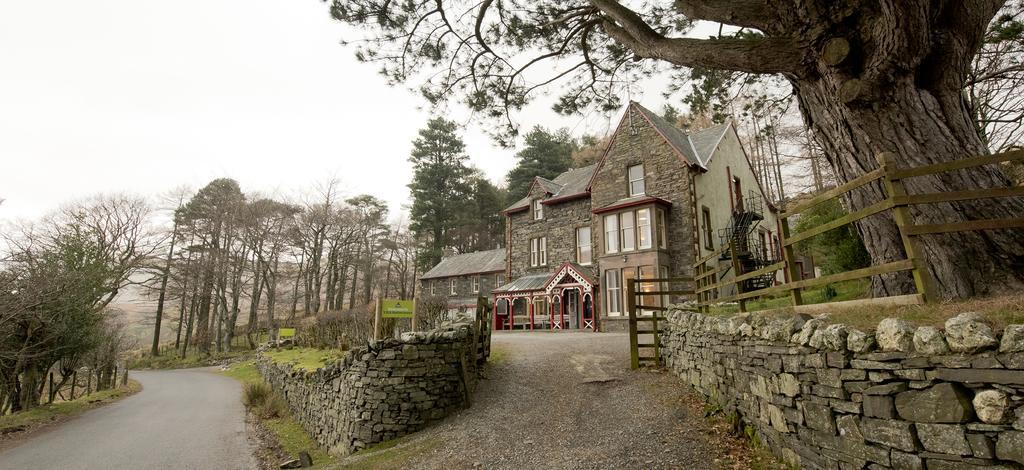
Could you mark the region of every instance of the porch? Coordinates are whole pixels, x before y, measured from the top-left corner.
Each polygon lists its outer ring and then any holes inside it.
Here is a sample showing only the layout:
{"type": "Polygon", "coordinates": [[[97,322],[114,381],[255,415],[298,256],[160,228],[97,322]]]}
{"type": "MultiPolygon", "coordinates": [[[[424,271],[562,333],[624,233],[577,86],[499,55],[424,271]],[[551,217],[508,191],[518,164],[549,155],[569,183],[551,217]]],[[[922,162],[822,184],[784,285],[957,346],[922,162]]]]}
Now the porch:
{"type": "Polygon", "coordinates": [[[599,331],[596,303],[597,286],[587,275],[582,267],[573,263],[566,263],[553,273],[534,274],[521,277],[494,291],[493,324],[496,330],[582,330],[599,331]]]}

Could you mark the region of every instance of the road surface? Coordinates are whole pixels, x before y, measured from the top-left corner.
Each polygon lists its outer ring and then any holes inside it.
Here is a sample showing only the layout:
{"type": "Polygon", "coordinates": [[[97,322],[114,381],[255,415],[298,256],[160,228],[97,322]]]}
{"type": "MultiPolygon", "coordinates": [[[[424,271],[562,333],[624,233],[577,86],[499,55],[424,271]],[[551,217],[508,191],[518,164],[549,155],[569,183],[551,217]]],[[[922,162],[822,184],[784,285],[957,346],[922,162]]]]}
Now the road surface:
{"type": "Polygon", "coordinates": [[[257,468],[252,449],[247,441],[243,407],[240,401],[241,387],[236,381],[207,369],[135,372],[130,376],[144,385],[141,392],[118,402],[90,411],[55,428],[32,437],[17,446],[0,453],[0,470],[59,469],[63,470],[164,469],[186,470],[190,469],[247,470],[257,468]]]}

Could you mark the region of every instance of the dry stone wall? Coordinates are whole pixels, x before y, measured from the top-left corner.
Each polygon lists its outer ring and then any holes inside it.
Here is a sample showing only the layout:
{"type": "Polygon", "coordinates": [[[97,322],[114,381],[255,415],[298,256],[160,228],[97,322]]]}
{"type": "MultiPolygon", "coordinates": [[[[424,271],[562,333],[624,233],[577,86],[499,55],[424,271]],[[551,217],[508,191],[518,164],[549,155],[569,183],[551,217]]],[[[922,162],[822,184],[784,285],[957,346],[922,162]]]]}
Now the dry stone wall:
{"type": "Polygon", "coordinates": [[[963,314],[946,322],[945,331],[930,327],[913,328],[898,318],[883,320],[876,332],[865,332],[802,315],[769,320],[754,314],[723,318],[676,309],[668,314],[663,353],[667,366],[728,412],[736,412],[777,455],[798,466],[814,469],[926,469],[1024,468],[1024,325],[1011,325],[999,336],[975,314],[963,314]]]}
{"type": "Polygon", "coordinates": [[[483,344],[473,339],[473,322],[462,322],[428,332],[403,333],[400,338],[369,342],[367,346],[348,351],[344,357],[332,364],[311,372],[262,358],[257,361],[257,368],[271,387],[283,396],[293,415],[317,442],[336,455],[350,454],[371,444],[393,439],[421,429],[430,423],[467,406],[478,377],[478,357],[483,357],[483,344]]]}

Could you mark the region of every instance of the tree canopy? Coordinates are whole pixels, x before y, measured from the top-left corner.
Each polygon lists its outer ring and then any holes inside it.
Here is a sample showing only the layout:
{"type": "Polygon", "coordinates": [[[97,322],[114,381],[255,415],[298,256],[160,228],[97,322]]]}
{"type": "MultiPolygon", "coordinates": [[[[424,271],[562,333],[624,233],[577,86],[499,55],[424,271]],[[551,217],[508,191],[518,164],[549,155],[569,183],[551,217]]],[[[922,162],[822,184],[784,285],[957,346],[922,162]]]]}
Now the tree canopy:
{"type": "Polygon", "coordinates": [[[516,155],[517,164],[507,175],[509,198],[514,201],[526,196],[530,186],[536,176],[548,179],[552,179],[569,169],[572,164],[572,155],[578,148],[577,142],[565,128],[552,132],[536,125],[530,132],[525,135],[524,146],[516,155]]]}

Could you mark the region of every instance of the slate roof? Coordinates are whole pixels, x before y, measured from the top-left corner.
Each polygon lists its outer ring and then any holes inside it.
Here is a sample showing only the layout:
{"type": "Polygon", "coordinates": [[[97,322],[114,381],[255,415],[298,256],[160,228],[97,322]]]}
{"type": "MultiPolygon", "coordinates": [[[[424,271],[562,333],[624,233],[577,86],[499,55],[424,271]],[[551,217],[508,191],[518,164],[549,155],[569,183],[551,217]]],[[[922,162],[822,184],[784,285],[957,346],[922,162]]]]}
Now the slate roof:
{"type": "Polygon", "coordinates": [[[432,279],[472,274],[504,271],[506,267],[506,252],[504,248],[475,252],[456,255],[445,258],[439,263],[420,277],[420,279],[432,279]]]}
{"type": "MultiPolygon", "coordinates": [[[[587,192],[587,187],[597,164],[593,164],[585,167],[571,169],[559,175],[552,180],[549,180],[538,176],[534,179],[550,196],[545,199],[545,201],[563,198],[577,195],[581,195],[587,192]]],[[[523,209],[528,208],[530,203],[530,197],[526,196],[505,209],[505,212],[512,212],[523,209]]]]}
{"type": "Polygon", "coordinates": [[[654,202],[662,204],[670,207],[672,203],[661,198],[651,196],[641,195],[642,196],[637,196],[622,198],[606,205],[600,208],[594,208],[591,212],[596,214],[630,206],[644,204],[654,202]]]}
{"type": "Polygon", "coordinates": [[[544,273],[522,276],[494,290],[495,293],[508,292],[536,291],[543,289],[553,273],[544,273]]]}
{"type": "Polygon", "coordinates": [[[716,148],[721,141],[732,122],[727,122],[689,133],[689,137],[701,160],[702,165],[706,166],[716,148]]]}
{"type": "Polygon", "coordinates": [[[706,167],[719,143],[731,125],[731,122],[722,123],[703,129],[687,133],[667,121],[661,116],[634,102],[632,104],[665,138],[672,147],[685,157],[688,163],[706,167]]]}
{"type": "Polygon", "coordinates": [[[689,164],[694,165],[703,166],[701,160],[698,156],[693,144],[690,140],[686,133],[676,127],[657,114],[651,111],[639,104],[635,102],[631,104],[647,119],[675,150],[681,154],[686,159],[689,164]]]}

